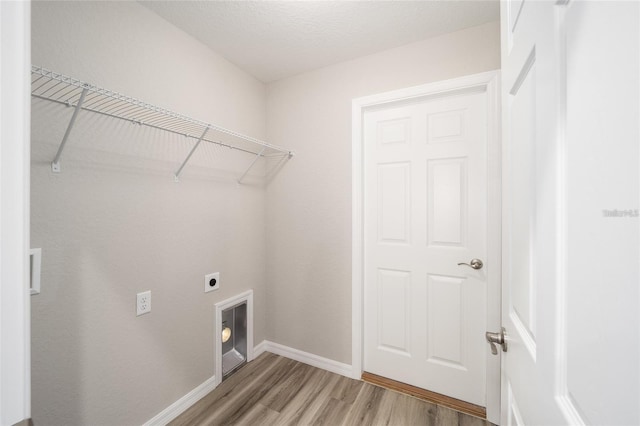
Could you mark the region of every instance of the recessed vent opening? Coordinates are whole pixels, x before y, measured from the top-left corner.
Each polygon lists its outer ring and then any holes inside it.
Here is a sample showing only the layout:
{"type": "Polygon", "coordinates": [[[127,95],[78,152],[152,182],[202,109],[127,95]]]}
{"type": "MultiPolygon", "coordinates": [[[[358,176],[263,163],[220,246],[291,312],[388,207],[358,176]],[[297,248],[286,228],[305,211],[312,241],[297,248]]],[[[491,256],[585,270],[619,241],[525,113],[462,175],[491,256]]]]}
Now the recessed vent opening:
{"type": "Polygon", "coordinates": [[[243,302],[235,306],[222,311],[222,368],[223,380],[229,376],[247,362],[247,303],[243,302]]]}
{"type": "Polygon", "coordinates": [[[230,376],[245,364],[252,361],[254,348],[253,335],[253,291],[249,290],[245,292],[221,302],[215,304],[215,377],[216,386],[230,376]]]}

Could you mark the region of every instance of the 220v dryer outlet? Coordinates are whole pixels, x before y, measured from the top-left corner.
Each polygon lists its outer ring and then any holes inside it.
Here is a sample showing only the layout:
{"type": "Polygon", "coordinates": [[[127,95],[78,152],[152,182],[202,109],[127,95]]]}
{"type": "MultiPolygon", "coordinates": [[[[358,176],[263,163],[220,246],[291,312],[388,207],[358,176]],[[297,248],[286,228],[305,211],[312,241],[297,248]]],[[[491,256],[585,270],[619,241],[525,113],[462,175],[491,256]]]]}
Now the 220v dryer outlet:
{"type": "Polygon", "coordinates": [[[205,275],[204,284],[204,289],[205,293],[208,292],[219,289],[220,285],[220,273],[218,272],[217,272],[205,275]]]}

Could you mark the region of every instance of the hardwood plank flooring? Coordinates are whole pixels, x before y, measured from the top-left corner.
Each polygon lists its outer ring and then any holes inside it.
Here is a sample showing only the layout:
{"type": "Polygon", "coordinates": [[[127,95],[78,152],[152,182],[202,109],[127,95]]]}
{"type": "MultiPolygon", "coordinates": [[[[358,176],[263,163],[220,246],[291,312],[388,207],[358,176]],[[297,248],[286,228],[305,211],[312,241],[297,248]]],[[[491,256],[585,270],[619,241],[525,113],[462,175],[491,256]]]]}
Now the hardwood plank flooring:
{"type": "Polygon", "coordinates": [[[243,367],[169,424],[175,426],[228,425],[257,425],[264,426],[313,425],[340,426],[357,425],[491,426],[488,421],[368,383],[348,378],[270,353],[265,353],[243,367]]]}

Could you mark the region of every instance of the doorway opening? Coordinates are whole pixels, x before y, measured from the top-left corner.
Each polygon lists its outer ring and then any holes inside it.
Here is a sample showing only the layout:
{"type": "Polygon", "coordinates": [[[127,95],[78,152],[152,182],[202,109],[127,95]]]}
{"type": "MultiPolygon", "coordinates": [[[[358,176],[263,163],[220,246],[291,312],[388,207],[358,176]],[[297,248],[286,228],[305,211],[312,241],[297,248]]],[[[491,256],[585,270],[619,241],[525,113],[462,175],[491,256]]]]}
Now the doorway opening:
{"type": "MultiPolygon", "coordinates": [[[[418,387],[457,397],[445,374],[465,374],[470,356],[474,356],[474,376],[467,379],[476,386],[474,403],[486,406],[487,420],[498,422],[500,414],[500,356],[492,356],[484,339],[484,332],[500,329],[501,263],[501,225],[499,72],[494,71],[360,98],[353,100],[353,190],[352,353],[353,377],[360,379],[364,370],[375,373],[376,365],[404,365],[411,359],[423,359],[424,369],[438,369],[439,385],[430,388],[421,382],[418,387]],[[468,213],[471,201],[485,209],[483,223],[471,223],[466,219],[477,217],[468,213]],[[439,295],[459,308],[458,317],[443,307],[446,303],[436,303],[439,295]],[[484,193],[480,194],[474,169],[484,168],[484,193]],[[482,149],[470,132],[482,132],[487,145],[482,149]],[[417,266],[392,264],[392,259],[414,259],[417,266]],[[477,321],[469,322],[465,315],[472,306],[476,311],[477,321]],[[474,267],[476,253],[483,257],[485,267],[474,267]],[[404,256],[392,250],[409,251],[414,248],[419,252],[404,256]],[[429,270],[429,265],[444,265],[447,271],[429,270]],[[454,205],[459,209],[456,216],[446,212],[454,205]],[[458,104],[461,98],[468,98],[474,105],[458,104]],[[482,307],[475,307],[473,303],[480,298],[484,300],[482,307]],[[469,333],[473,336],[466,347],[464,340],[469,333]],[[482,233],[478,244],[473,233],[482,233]],[[478,154],[464,151],[465,145],[478,154]],[[426,329],[429,334],[420,335],[420,329],[426,329]],[[471,107],[480,112],[471,116],[471,107]],[[396,357],[397,363],[384,361],[396,357]],[[453,196],[450,188],[459,189],[453,196]],[[427,305],[417,307],[419,300],[427,305]],[[457,362],[456,354],[464,354],[457,362]]],[[[409,378],[383,374],[390,379],[412,384],[409,378]]],[[[415,373],[422,378],[435,376],[415,373]]]]}

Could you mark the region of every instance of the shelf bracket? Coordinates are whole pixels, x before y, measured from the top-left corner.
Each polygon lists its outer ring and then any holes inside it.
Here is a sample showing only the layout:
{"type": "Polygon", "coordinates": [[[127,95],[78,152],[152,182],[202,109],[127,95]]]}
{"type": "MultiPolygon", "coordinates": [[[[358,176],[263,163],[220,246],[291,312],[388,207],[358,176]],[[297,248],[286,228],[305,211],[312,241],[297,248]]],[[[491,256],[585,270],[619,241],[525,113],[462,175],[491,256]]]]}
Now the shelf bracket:
{"type": "Polygon", "coordinates": [[[238,180],[237,179],[238,184],[241,184],[243,179],[245,178],[248,173],[265,151],[266,147],[264,147],[256,156],[252,162],[246,170],[238,180]]]}
{"type": "Polygon", "coordinates": [[[179,177],[183,169],[186,165],[189,160],[209,130],[209,127],[207,126],[202,134],[190,151],[185,159],[181,165],[174,174],[174,178],[175,182],[179,182],[179,177]]]}
{"type": "Polygon", "coordinates": [[[88,91],[88,87],[85,85],[82,90],[81,95],[76,105],[72,116],[62,140],[58,150],[51,164],[52,172],[59,173],[61,169],[60,168],[60,159],[66,143],[70,134],[78,114],[84,101],[86,94],[88,91]]]}

